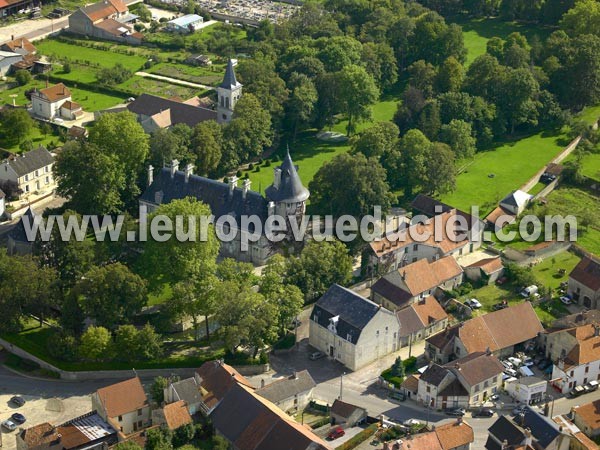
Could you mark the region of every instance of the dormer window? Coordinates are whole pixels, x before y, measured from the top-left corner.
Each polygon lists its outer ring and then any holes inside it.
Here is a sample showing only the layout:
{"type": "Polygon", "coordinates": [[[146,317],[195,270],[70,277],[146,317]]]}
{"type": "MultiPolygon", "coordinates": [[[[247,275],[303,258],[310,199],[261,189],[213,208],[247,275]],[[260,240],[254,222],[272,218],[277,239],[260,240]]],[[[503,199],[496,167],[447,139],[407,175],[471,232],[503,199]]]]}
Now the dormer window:
{"type": "Polygon", "coordinates": [[[346,340],[349,342],[352,342],[352,335],[349,333],[348,332],[346,340]]]}

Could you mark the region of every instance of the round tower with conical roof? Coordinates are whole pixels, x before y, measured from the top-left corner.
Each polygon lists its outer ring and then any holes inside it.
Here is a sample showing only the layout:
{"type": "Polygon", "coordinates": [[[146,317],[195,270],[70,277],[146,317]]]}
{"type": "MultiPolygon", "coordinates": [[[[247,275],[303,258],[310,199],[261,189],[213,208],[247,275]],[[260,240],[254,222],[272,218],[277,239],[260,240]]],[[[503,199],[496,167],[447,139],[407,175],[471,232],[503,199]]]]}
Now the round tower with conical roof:
{"type": "Polygon", "coordinates": [[[305,212],[306,202],[310,194],[307,188],[304,187],[298,174],[298,169],[293,162],[288,148],[282,164],[274,169],[274,182],[264,191],[269,202],[269,214],[276,214],[287,218],[294,217],[300,221],[305,212]]]}
{"type": "Polygon", "coordinates": [[[223,81],[217,88],[217,122],[221,124],[230,122],[232,118],[235,106],[237,102],[241,97],[242,93],[242,84],[237,81],[234,69],[233,60],[229,59],[226,69],[223,81]]]}

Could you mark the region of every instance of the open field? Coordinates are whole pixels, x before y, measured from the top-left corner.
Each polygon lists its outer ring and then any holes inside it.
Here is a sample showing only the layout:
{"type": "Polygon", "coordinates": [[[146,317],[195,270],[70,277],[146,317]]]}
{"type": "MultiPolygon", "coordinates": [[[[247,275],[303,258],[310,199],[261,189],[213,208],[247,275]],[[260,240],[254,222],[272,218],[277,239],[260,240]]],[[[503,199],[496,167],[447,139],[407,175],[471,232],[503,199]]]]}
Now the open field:
{"type": "Polygon", "coordinates": [[[225,64],[213,64],[210,68],[194,67],[188,65],[176,63],[168,63],[162,62],[153,66],[149,69],[145,70],[146,72],[182,80],[211,86],[216,86],[222,81],[225,70],[225,64]]]}
{"type": "MultiPolygon", "coordinates": [[[[397,105],[400,99],[391,97],[386,97],[386,98],[376,103],[372,108],[372,121],[368,122],[361,122],[356,125],[356,132],[359,132],[371,126],[376,122],[389,121],[391,122],[397,109],[397,105]]],[[[333,126],[331,130],[341,133],[346,134],[347,120],[341,120],[333,126]]]]}
{"type": "Polygon", "coordinates": [[[200,95],[207,91],[199,89],[178,85],[170,84],[170,83],[158,80],[146,78],[135,75],[123,83],[115,86],[117,89],[122,88],[133,92],[137,95],[144,93],[151,94],[163,97],[169,97],[176,96],[187,99],[197,95],[200,95]]]}
{"type": "Polygon", "coordinates": [[[560,152],[567,142],[566,134],[553,134],[539,133],[522,139],[500,145],[491,150],[477,153],[461,174],[457,176],[456,185],[456,190],[452,193],[442,196],[441,200],[457,208],[468,211],[473,204],[480,207],[480,217],[485,217],[496,205],[499,201],[512,191],[517,189],[560,152]]]}
{"type": "MultiPolygon", "coordinates": [[[[290,143],[290,153],[295,164],[299,165],[299,174],[304,185],[307,186],[321,166],[337,155],[349,151],[349,146],[345,143],[329,143],[318,140],[314,135],[315,131],[313,130],[307,132],[299,137],[295,143],[290,143]]],[[[252,182],[252,189],[259,192],[264,193],[265,188],[272,184],[273,180],[273,169],[281,162],[273,162],[270,168],[262,165],[258,172],[253,171],[249,172],[249,177],[252,182]]],[[[286,149],[283,143],[278,152],[280,159],[286,149]]]]}
{"type": "Polygon", "coordinates": [[[513,22],[506,22],[496,18],[488,19],[475,19],[456,22],[462,27],[465,47],[468,50],[466,64],[470,64],[476,57],[486,52],[487,41],[493,37],[499,37],[504,39],[510,34],[514,32],[518,32],[526,36],[528,40],[532,39],[535,34],[543,40],[546,37],[553,31],[552,29],[513,22]]]}
{"type": "MultiPolygon", "coordinates": [[[[34,149],[40,146],[47,146],[51,143],[59,144],[61,142],[58,136],[52,134],[44,135],[40,132],[40,129],[36,126],[28,137],[28,140],[31,141],[34,149]]],[[[4,141],[3,137],[0,137],[0,148],[8,151],[14,153],[21,153],[22,151],[18,144],[14,144],[8,143],[4,141]]]]}

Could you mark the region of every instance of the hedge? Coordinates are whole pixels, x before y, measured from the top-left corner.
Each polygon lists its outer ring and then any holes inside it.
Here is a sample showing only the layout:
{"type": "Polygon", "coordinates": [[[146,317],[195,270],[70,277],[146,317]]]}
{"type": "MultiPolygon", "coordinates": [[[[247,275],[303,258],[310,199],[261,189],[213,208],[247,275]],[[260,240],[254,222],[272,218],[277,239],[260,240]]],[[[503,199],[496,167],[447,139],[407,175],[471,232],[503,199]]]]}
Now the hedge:
{"type": "Polygon", "coordinates": [[[354,448],[371,437],[378,429],[378,424],[372,424],[358,434],[347,441],[343,444],[335,448],[335,450],[349,450],[354,448]]]}

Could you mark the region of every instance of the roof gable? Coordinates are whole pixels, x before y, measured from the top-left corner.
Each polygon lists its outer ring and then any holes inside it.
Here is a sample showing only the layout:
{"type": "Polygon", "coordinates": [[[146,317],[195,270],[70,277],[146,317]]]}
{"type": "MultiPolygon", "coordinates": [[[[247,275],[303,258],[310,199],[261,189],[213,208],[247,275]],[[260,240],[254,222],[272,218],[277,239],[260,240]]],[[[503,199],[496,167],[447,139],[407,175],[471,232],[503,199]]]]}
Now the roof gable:
{"type": "Polygon", "coordinates": [[[580,283],[594,291],[600,291],[600,261],[594,257],[584,257],[576,266],[569,275],[572,279],[580,283]]]}
{"type": "Polygon", "coordinates": [[[45,147],[40,146],[36,149],[30,151],[14,157],[13,159],[9,159],[5,162],[14,170],[18,177],[21,177],[50,165],[54,163],[54,158],[45,147]]]}
{"type": "Polygon", "coordinates": [[[116,417],[136,410],[148,406],[148,401],[139,378],[135,377],[100,389],[96,391],[98,398],[104,407],[109,418],[116,417]]]}

